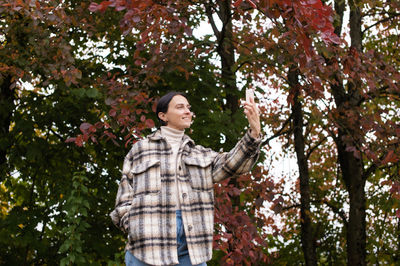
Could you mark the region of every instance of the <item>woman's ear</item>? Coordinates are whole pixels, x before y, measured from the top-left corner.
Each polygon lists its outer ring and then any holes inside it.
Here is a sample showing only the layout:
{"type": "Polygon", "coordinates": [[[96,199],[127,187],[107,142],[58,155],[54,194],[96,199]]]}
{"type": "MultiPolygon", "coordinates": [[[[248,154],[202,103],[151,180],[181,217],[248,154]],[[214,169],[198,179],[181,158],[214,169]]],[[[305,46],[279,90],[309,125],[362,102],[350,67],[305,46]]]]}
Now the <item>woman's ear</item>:
{"type": "Polygon", "coordinates": [[[159,119],[160,119],[165,122],[169,122],[168,121],[166,117],[166,114],[162,112],[159,112],[158,115],[159,119]]]}

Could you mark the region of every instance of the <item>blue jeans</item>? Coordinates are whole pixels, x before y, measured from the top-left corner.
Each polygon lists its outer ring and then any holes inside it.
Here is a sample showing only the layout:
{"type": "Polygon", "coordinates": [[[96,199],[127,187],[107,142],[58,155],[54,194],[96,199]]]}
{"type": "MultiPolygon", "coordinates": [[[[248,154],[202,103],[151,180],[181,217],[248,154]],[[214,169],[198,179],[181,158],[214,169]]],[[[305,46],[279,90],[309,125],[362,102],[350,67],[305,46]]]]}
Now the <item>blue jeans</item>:
{"type": "MultiPolygon", "coordinates": [[[[183,225],[182,215],[180,210],[176,210],[176,216],[177,222],[176,220],[177,228],[177,234],[178,254],[179,264],[177,265],[184,266],[192,266],[190,259],[188,250],[187,245],[186,238],[183,225]]],[[[133,254],[128,251],[126,251],[125,258],[125,262],[127,266],[151,266],[137,259],[133,254]]],[[[205,262],[197,265],[192,265],[195,266],[206,266],[207,264],[205,262]]]]}

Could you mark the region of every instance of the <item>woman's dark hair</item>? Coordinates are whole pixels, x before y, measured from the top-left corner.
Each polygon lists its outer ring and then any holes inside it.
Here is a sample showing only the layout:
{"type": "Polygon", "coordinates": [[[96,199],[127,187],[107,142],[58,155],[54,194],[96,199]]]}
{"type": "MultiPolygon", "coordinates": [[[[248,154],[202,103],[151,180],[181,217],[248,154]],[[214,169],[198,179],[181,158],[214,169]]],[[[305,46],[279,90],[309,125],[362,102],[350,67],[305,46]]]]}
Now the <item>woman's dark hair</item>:
{"type": "Polygon", "coordinates": [[[180,95],[186,98],[187,100],[187,96],[185,93],[181,92],[172,91],[170,92],[169,92],[160,98],[157,104],[156,109],[156,114],[160,124],[163,126],[167,125],[167,123],[160,119],[158,115],[160,112],[165,113],[168,111],[168,107],[170,102],[174,96],[179,95],[180,95]]]}

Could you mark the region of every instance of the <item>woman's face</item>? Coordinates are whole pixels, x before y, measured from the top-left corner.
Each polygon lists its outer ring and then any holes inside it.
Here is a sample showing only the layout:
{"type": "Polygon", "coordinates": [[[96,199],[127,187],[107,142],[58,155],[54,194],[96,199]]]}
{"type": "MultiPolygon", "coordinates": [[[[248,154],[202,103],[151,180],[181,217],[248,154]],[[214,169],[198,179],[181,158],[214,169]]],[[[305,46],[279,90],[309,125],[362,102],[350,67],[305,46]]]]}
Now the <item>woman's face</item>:
{"type": "Polygon", "coordinates": [[[185,128],[190,128],[192,120],[192,113],[189,108],[191,107],[186,98],[181,95],[175,95],[169,103],[167,112],[165,113],[159,112],[159,116],[163,121],[167,122],[167,126],[175,129],[182,130],[187,129],[185,128]]]}

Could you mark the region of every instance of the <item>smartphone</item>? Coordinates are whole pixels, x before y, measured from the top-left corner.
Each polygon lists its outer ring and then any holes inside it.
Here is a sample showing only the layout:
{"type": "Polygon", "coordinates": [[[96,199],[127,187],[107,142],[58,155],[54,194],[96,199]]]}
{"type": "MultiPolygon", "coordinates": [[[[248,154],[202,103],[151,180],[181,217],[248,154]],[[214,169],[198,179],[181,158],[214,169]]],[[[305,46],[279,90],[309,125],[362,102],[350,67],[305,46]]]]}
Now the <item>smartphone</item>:
{"type": "Polygon", "coordinates": [[[246,102],[249,102],[250,104],[250,98],[253,98],[254,101],[254,93],[253,89],[246,89],[246,102]]]}

